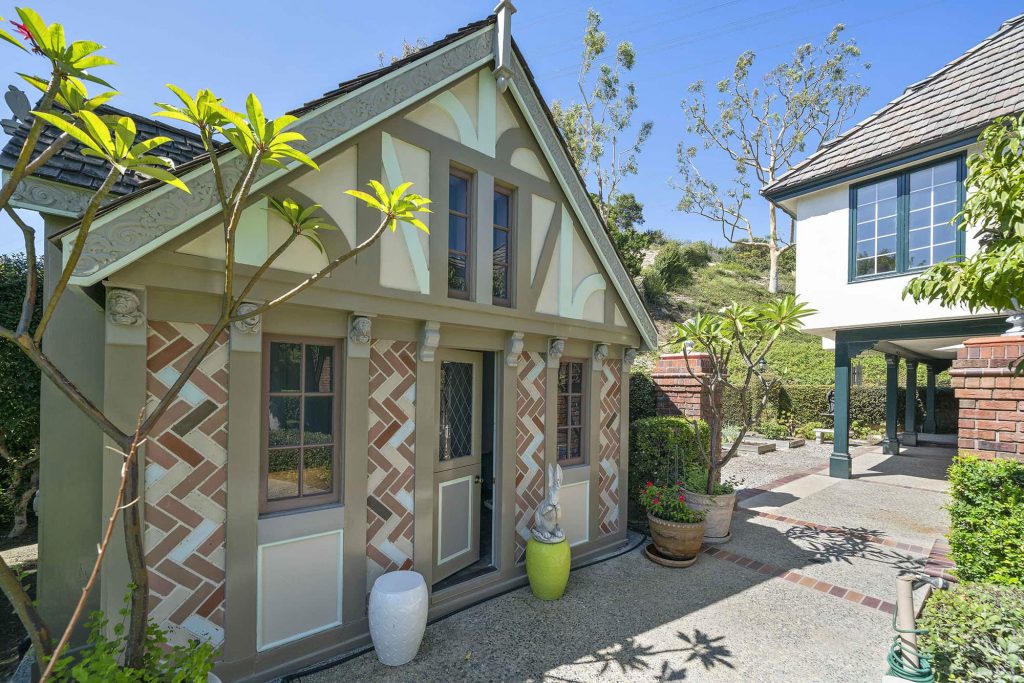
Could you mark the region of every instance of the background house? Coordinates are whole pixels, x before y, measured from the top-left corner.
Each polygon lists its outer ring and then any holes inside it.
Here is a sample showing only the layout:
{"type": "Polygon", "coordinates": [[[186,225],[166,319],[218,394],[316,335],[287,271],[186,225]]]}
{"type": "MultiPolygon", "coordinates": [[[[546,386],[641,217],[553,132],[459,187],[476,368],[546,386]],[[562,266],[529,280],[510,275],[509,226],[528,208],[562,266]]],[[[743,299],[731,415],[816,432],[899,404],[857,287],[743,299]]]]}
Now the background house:
{"type": "Polygon", "coordinates": [[[1005,22],[995,34],[925,79],[761,190],[763,195],[795,219],[800,241],[796,267],[797,294],[819,312],[808,319],[806,331],[821,336],[824,344],[835,348],[835,446],[830,469],[833,476],[850,477],[848,440],[850,359],[869,348],[887,353],[887,452],[898,453],[900,441],[913,446],[920,434],[934,432],[934,375],[956,359],[958,346],[967,338],[1004,332],[1008,326],[997,312],[955,310],[903,300],[902,291],[914,274],[939,261],[972,254],[979,248],[970,231],[956,231],[951,221],[964,203],[965,158],[976,149],[978,133],[996,117],[1024,111],[1024,15],[1005,22]],[[928,366],[924,424],[916,422],[913,401],[907,404],[904,435],[897,435],[896,395],[901,360],[906,363],[908,396],[916,382],[918,363],[928,366]]]}

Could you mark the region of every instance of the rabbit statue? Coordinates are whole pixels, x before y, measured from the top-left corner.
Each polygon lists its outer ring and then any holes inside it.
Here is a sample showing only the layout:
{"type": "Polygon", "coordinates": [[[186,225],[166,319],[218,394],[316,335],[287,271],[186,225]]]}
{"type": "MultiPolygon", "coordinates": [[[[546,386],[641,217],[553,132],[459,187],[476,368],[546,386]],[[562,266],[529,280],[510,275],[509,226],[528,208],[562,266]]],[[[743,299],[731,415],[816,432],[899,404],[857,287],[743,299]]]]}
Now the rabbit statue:
{"type": "Polygon", "coordinates": [[[534,517],[534,526],[532,530],[532,537],[542,543],[558,543],[564,540],[564,533],[560,526],[561,510],[559,500],[559,492],[562,484],[563,476],[561,467],[556,464],[548,466],[548,487],[546,496],[536,511],[534,517]]]}

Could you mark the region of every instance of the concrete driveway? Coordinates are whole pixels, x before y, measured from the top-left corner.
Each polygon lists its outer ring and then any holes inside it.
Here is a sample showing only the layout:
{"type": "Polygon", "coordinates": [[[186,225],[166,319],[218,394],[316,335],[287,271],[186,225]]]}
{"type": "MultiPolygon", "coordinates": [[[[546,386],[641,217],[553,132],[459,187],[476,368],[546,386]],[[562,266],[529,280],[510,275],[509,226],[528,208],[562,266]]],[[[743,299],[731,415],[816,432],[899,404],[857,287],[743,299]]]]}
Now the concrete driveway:
{"type": "Polygon", "coordinates": [[[526,587],[466,610],[429,626],[417,660],[398,669],[381,666],[372,652],[294,679],[306,682],[343,681],[801,681],[880,681],[889,640],[895,578],[901,569],[920,567],[946,527],[944,474],[953,453],[951,449],[920,447],[896,457],[882,456],[877,448],[865,449],[855,457],[853,480],[832,480],[820,471],[827,466],[827,447],[809,446],[807,451],[744,456],[740,468],[779,475],[743,491],[729,544],[716,548],[706,547],[697,564],[685,570],[665,569],[646,560],[640,548],[573,573],[564,599],[554,603],[539,602],[526,587]]]}

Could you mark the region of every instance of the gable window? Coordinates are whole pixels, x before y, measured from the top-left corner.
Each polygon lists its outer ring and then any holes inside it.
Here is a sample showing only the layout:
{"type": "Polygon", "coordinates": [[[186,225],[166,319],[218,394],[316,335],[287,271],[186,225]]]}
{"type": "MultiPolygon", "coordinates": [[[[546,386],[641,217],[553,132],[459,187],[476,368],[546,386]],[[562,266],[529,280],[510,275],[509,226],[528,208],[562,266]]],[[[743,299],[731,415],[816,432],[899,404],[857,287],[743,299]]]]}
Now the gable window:
{"type": "Polygon", "coordinates": [[[449,174],[448,263],[448,283],[449,297],[470,298],[472,236],[470,208],[471,196],[471,179],[469,175],[453,169],[449,174]]]}
{"type": "Polygon", "coordinates": [[[584,429],[585,399],[584,389],[585,383],[583,361],[563,361],[559,364],[557,398],[557,459],[560,465],[582,464],[585,460],[584,429]]]}
{"type": "Polygon", "coordinates": [[[959,157],[914,169],[854,187],[851,191],[851,258],[850,280],[865,279],[914,271],[962,255],[964,248],[963,232],[956,229],[952,221],[962,207],[964,170],[963,157],[959,157]]]}
{"type": "Polygon", "coordinates": [[[336,502],[340,499],[339,437],[337,395],[338,379],[337,345],[330,342],[299,339],[268,339],[264,347],[264,417],[260,512],[271,512],[336,502]]]}
{"type": "Polygon", "coordinates": [[[512,191],[501,187],[494,187],[493,213],[492,300],[496,305],[511,306],[511,288],[512,220],[512,191]]]}

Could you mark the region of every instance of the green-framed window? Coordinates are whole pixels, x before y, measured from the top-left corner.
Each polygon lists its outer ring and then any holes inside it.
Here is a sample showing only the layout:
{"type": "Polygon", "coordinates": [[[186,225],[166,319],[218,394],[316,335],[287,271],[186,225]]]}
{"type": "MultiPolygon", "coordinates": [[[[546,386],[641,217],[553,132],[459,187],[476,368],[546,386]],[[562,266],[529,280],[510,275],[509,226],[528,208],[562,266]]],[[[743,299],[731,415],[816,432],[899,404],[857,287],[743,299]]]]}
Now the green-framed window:
{"type": "Polygon", "coordinates": [[[960,154],[852,186],[850,192],[850,249],[849,280],[855,281],[895,276],[923,269],[941,261],[962,258],[965,246],[965,232],[957,229],[952,221],[962,208],[964,196],[965,156],[960,154]]]}

